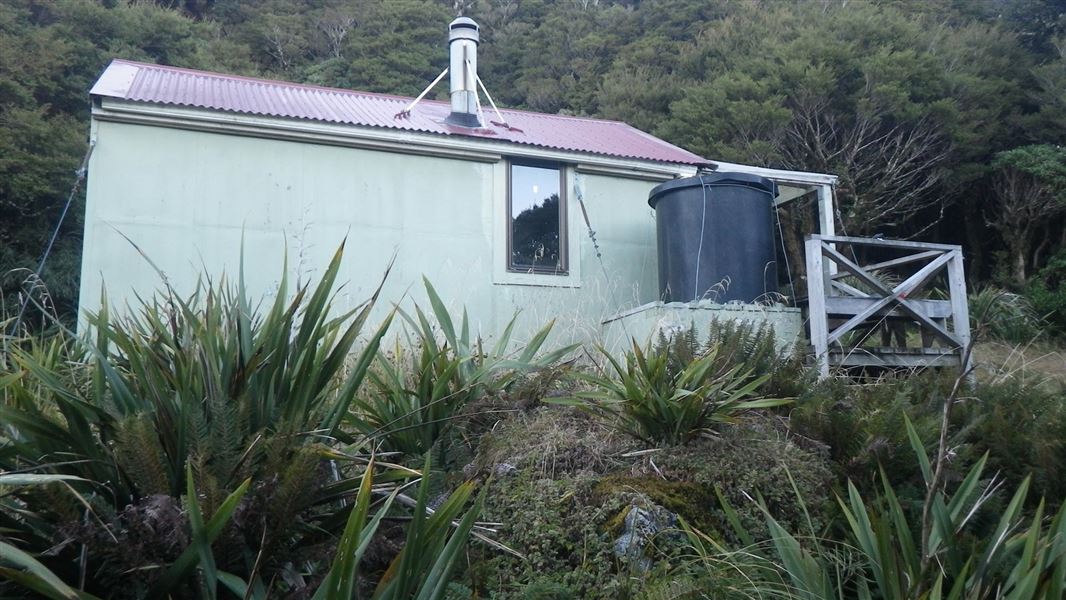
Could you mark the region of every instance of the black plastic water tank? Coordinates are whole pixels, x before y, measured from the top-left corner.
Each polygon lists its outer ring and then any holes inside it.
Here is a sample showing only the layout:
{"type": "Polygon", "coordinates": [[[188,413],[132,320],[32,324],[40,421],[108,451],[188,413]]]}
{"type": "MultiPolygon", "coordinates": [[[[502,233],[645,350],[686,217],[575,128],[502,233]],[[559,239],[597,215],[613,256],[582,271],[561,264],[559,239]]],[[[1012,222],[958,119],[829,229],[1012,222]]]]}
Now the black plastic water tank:
{"type": "Polygon", "coordinates": [[[777,276],[772,215],[777,186],[772,180],[745,173],[716,172],[671,181],[658,185],[651,191],[648,202],[656,212],[660,297],[665,301],[685,302],[707,299],[723,302],[734,301],[751,302],[769,292],[777,292],[777,276]]]}

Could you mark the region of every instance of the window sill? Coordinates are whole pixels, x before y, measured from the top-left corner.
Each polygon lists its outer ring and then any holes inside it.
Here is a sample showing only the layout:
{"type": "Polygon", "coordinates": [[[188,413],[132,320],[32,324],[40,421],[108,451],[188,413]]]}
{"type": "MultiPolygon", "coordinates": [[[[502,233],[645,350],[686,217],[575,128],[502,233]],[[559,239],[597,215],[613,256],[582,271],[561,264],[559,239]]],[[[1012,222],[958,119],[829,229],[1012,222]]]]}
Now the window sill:
{"type": "Polygon", "coordinates": [[[514,272],[496,272],[492,282],[496,285],[513,285],[543,287],[570,288],[581,288],[580,279],[572,272],[566,275],[560,275],[514,272]]]}

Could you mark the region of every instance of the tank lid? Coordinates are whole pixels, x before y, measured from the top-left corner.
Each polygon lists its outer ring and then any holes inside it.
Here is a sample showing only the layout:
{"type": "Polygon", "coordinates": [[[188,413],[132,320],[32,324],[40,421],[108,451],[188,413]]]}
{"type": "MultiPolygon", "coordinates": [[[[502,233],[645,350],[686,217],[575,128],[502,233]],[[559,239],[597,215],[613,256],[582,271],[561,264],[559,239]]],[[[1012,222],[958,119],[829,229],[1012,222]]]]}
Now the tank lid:
{"type": "Polygon", "coordinates": [[[653,209],[661,196],[669,192],[690,187],[697,187],[704,185],[712,187],[717,186],[734,185],[753,188],[770,194],[772,199],[778,196],[778,185],[772,180],[752,174],[739,172],[716,172],[672,180],[658,185],[650,191],[648,203],[653,209]]]}

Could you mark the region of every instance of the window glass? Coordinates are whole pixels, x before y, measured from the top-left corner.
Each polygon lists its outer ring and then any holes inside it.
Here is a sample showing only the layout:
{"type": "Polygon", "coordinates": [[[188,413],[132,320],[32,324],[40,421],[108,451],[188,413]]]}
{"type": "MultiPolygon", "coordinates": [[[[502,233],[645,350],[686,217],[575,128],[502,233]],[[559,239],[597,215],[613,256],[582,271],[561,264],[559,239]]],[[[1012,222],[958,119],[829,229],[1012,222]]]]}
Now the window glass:
{"type": "Polygon", "coordinates": [[[566,273],[563,221],[563,199],[561,193],[561,170],[555,167],[513,164],[511,168],[510,191],[510,228],[509,269],[517,271],[528,271],[544,273],[566,273]]]}

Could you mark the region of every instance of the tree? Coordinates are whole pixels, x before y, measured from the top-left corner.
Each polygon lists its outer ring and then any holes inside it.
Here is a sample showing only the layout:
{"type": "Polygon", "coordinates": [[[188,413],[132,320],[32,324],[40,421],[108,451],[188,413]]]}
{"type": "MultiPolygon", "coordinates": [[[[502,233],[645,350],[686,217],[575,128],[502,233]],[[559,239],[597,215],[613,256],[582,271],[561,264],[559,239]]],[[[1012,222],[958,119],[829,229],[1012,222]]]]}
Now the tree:
{"type": "Polygon", "coordinates": [[[1042,257],[1052,242],[1057,241],[1061,247],[1066,241],[1066,232],[1049,227],[1053,219],[1066,213],[1066,147],[1048,145],[1032,145],[998,153],[992,165],[998,170],[995,179],[995,194],[996,202],[987,224],[1001,234],[1008,248],[1011,274],[1016,284],[1025,285],[1031,270],[1038,267],[1042,257]],[[1055,241],[1052,235],[1057,235],[1061,238],[1055,241]]]}

